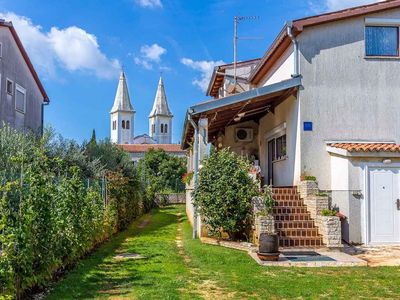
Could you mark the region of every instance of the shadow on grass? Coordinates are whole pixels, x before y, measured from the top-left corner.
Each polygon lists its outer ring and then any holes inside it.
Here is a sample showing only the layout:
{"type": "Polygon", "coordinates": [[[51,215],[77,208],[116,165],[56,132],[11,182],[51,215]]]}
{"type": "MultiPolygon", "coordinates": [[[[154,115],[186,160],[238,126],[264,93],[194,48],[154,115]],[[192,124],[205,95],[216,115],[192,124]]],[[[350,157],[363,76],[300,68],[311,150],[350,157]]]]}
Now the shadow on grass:
{"type": "Polygon", "coordinates": [[[167,207],[160,209],[156,209],[134,221],[128,229],[116,235],[91,255],[79,262],[76,268],[66,275],[64,279],[59,282],[46,299],[87,299],[126,296],[136,289],[140,290],[152,286],[157,285],[157,281],[162,277],[163,266],[168,255],[167,250],[173,252],[173,244],[176,227],[176,207],[167,207]],[[136,261],[132,259],[115,259],[114,256],[119,253],[137,253],[145,257],[136,261]],[[139,228],[139,224],[144,224],[145,220],[149,220],[145,227],[139,228]]]}

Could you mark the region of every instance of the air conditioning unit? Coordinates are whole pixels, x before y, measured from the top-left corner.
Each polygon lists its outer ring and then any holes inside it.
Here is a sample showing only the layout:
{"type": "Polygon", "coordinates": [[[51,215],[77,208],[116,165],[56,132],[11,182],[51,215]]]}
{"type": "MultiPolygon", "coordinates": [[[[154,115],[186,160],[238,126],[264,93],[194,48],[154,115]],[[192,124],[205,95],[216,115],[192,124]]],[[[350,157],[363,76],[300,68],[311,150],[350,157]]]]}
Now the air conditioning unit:
{"type": "Polygon", "coordinates": [[[251,128],[236,128],[235,133],[235,140],[238,142],[252,142],[254,134],[253,135],[254,130],[251,128]]]}

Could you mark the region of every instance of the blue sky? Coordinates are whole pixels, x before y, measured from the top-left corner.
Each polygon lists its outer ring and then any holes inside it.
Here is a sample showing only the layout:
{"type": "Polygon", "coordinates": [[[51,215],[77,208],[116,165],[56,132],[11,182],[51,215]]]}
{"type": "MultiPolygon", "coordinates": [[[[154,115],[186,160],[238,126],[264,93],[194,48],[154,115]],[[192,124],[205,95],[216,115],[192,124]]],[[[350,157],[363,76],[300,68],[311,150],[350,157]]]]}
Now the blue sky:
{"type": "Polygon", "coordinates": [[[50,125],[65,137],[82,141],[89,138],[94,127],[99,138],[109,137],[109,112],[112,106],[116,89],[119,70],[123,67],[126,73],[132,103],[136,110],[135,123],[135,135],[148,132],[148,115],[151,109],[159,76],[162,71],[170,107],[175,117],[173,122],[174,142],[179,142],[186,108],[193,104],[206,99],[204,89],[214,64],[232,61],[233,17],[237,15],[246,16],[259,16],[260,20],[244,22],[239,28],[239,36],[261,36],[261,40],[239,41],[238,59],[243,60],[261,57],[282,27],[285,21],[354,5],[369,3],[374,0],[190,0],[77,0],[61,1],[39,0],[0,0],[0,17],[13,21],[51,99],[51,104],[45,110],[45,123],[50,125]]]}

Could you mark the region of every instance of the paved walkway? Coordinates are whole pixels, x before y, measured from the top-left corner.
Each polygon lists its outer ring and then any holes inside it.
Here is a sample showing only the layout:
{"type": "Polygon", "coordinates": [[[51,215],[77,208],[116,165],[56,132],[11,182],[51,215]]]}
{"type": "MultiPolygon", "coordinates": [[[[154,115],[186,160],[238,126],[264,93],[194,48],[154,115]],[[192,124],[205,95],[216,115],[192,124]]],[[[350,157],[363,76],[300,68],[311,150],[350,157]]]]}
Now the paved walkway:
{"type": "Polygon", "coordinates": [[[347,253],[361,259],[367,261],[368,265],[372,267],[385,266],[400,266],[400,245],[395,246],[389,246],[369,247],[365,246],[345,247],[346,254],[347,253]]]}

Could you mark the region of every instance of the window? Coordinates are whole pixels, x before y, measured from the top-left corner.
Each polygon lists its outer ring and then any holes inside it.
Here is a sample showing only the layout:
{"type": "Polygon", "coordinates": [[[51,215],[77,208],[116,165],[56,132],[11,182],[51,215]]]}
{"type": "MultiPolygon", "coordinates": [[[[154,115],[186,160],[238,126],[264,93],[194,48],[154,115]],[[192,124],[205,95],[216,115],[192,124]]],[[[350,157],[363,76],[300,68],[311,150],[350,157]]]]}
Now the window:
{"type": "Polygon", "coordinates": [[[6,90],[8,94],[13,95],[13,81],[12,81],[8,79],[6,81],[6,90]]]}
{"type": "Polygon", "coordinates": [[[161,133],[164,133],[164,124],[161,124],[161,133]]]}
{"type": "Polygon", "coordinates": [[[164,126],[164,132],[167,133],[168,133],[168,126],[166,123],[164,126]]]}
{"type": "Polygon", "coordinates": [[[152,132],[154,135],[155,131],[155,124],[152,124],[152,132]]]}
{"type": "Polygon", "coordinates": [[[25,113],[26,105],[26,90],[22,87],[18,85],[16,85],[16,90],[15,105],[15,109],[20,112],[23,113],[25,113]]]}
{"type": "Polygon", "coordinates": [[[125,120],[122,120],[122,129],[125,129],[125,120]]]}
{"type": "Polygon", "coordinates": [[[366,52],[366,56],[399,56],[399,27],[395,26],[366,26],[365,35],[366,52]]]}
{"type": "Polygon", "coordinates": [[[286,143],[286,135],[284,135],[282,136],[277,138],[276,141],[276,160],[280,160],[285,158],[287,154],[286,143]]]}
{"type": "Polygon", "coordinates": [[[268,159],[273,162],[283,160],[287,158],[286,134],[268,140],[268,159]]]}
{"type": "Polygon", "coordinates": [[[113,121],[112,124],[112,129],[115,130],[116,130],[116,121],[113,121]]]}

